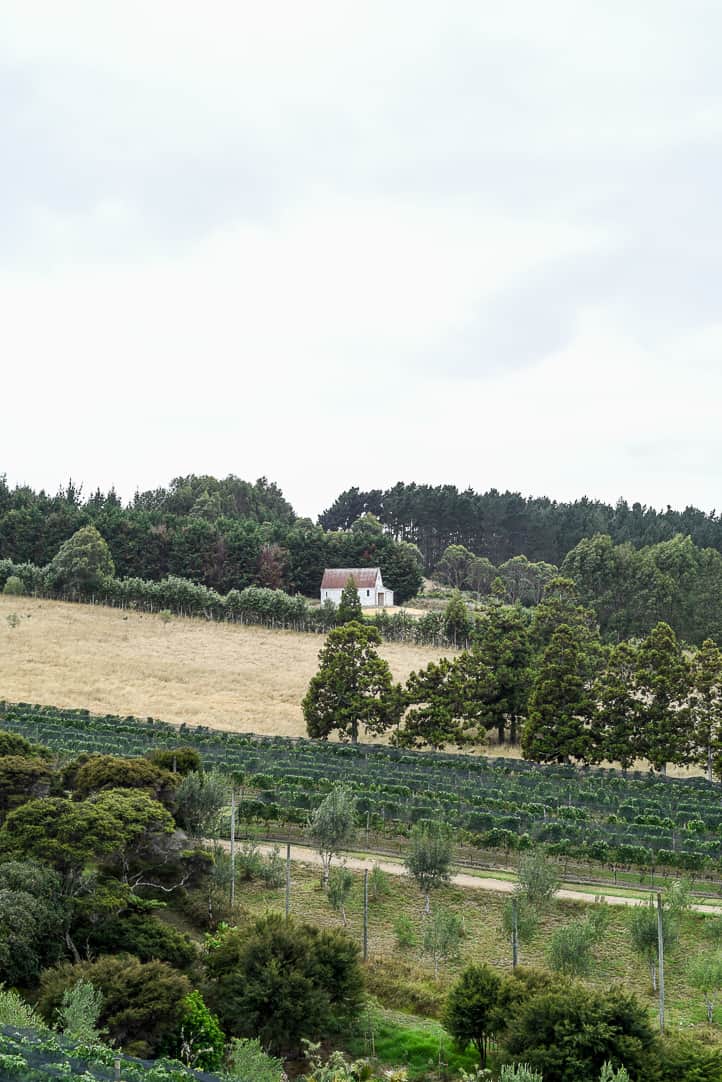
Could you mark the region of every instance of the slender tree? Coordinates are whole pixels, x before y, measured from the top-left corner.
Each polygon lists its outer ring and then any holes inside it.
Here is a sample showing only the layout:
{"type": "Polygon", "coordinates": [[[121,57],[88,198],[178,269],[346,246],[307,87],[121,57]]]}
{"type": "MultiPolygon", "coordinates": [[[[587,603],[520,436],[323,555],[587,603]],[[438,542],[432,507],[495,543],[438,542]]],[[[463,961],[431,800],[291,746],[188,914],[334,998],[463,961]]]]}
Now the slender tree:
{"type": "Polygon", "coordinates": [[[320,854],[323,872],[323,887],[328,887],[332,856],[337,855],[349,846],[355,838],[356,830],[356,802],[351,790],[343,786],[335,786],[313,812],[308,825],[308,834],[320,854]]]}
{"type": "Polygon", "coordinates": [[[357,586],[352,576],[349,576],[342,591],[338,609],[338,620],[339,624],[346,624],[353,621],[361,622],[363,617],[362,608],[357,586]]]}
{"type": "Polygon", "coordinates": [[[413,827],[410,838],[410,848],[405,861],[408,872],[414,879],[424,895],[426,915],[430,912],[430,892],[449,880],[453,853],[452,832],[445,823],[431,821],[421,821],[413,827]]]}

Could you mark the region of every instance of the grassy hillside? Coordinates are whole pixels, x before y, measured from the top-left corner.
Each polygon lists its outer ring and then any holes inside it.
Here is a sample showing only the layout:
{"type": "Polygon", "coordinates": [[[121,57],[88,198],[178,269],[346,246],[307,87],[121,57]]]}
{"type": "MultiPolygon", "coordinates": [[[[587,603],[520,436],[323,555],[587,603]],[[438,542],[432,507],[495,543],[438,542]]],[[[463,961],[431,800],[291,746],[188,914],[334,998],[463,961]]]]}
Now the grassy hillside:
{"type": "MultiPolygon", "coordinates": [[[[197,723],[234,730],[293,735],[306,733],[299,705],[317,665],[317,656],[323,642],[322,636],[173,617],[167,624],[159,616],[129,613],[110,608],[0,595],[0,697],[10,700],[53,703],[59,706],[87,708],[94,712],[153,716],[176,722],[197,723]],[[12,629],[6,618],[14,612],[20,620],[12,629]]],[[[438,648],[386,643],[379,650],[389,663],[398,680],[442,653],[438,648]]]]}

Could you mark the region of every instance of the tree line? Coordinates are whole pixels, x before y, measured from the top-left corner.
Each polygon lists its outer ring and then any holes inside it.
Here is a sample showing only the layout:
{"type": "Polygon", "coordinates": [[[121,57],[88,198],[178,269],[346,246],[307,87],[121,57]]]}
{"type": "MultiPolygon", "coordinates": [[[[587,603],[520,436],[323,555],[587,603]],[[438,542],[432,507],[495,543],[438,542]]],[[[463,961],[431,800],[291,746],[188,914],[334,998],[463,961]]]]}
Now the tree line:
{"type": "Polygon", "coordinates": [[[670,625],[660,620],[641,641],[603,644],[593,612],[580,603],[571,581],[557,578],[529,620],[522,609],[501,604],[491,606],[474,627],[471,647],[410,674],[404,685],[394,682],[387,662],[378,655],[379,632],[354,620],[330,632],[319,657],[320,664],[302,703],[309,736],[325,738],[334,731],[356,743],[362,730],[373,735],[389,731],[393,742],[404,747],[483,746],[491,730],[499,742],[521,740],[523,755],[532,761],[589,764],[617,761],[626,770],[641,758],[663,773],[669,764],[703,766],[709,779],[722,776],[722,650],[708,639],[694,652],[685,651],[670,625]]]}
{"type": "Polygon", "coordinates": [[[481,494],[470,488],[462,491],[452,485],[430,485],[400,482],[388,489],[361,490],[355,487],[344,490],[318,520],[327,530],[348,529],[355,520],[367,513],[374,514],[396,539],[414,543],[422,552],[426,573],[434,569],[448,545],[459,544],[498,565],[516,555],[525,554],[530,561],[561,565],[563,559],[582,539],[599,534],[609,535],[616,544],[628,543],[637,548],[672,539],[676,534],[689,535],[696,546],[722,551],[722,517],[716,512],[706,513],[692,506],[680,511],[668,507],[662,512],[646,505],[620,500],[614,505],[584,497],[567,503],[543,497],[526,497],[518,493],[491,489],[481,494]]]}
{"type": "Polygon", "coordinates": [[[169,575],[191,580],[221,593],[257,586],[317,597],[324,567],[380,566],[384,580],[401,603],[418,593],[422,583],[420,554],[413,546],[396,540],[379,525],[366,521],[352,529],[330,532],[306,519],[297,518],[277,486],[263,477],[253,484],[232,476],[220,481],[212,477],[192,475],[172,481],[170,487],[137,494],[128,506],[123,506],[114,490],[84,498],[82,490],[71,483],[53,497],[20,485],[13,488],[0,476],[0,554],[14,562],[46,567],[56,556],[61,546],[81,527],[92,524],[108,543],[117,577],[157,581],[169,575]]]}

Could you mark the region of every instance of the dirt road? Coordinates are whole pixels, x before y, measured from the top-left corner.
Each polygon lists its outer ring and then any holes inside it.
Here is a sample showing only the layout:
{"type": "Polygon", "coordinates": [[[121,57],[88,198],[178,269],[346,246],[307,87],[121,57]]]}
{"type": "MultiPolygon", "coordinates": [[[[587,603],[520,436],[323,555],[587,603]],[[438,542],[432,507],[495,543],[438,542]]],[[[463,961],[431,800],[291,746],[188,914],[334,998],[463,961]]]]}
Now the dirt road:
{"type": "MultiPolygon", "coordinates": [[[[514,882],[504,879],[461,872],[451,875],[451,883],[458,887],[509,894],[513,892],[514,882]]],[[[616,895],[601,886],[593,893],[564,889],[558,891],[557,898],[588,903],[593,903],[596,896],[602,896],[608,904],[614,905],[633,906],[645,904],[646,899],[616,895]]],[[[372,856],[361,858],[348,856],[344,860],[345,865],[352,871],[370,870],[376,863],[386,874],[394,876],[402,876],[408,874],[402,862],[385,859],[377,859],[372,856]]],[[[291,845],[291,861],[321,866],[321,858],[317,852],[304,846],[291,845]]],[[[722,914],[722,905],[695,903],[692,907],[694,911],[712,914],[722,914]]],[[[268,844],[260,844],[259,851],[269,854],[275,846],[268,844]]],[[[223,845],[228,849],[229,843],[224,841],[223,845]]],[[[286,846],[278,845],[282,852],[286,846]]]]}

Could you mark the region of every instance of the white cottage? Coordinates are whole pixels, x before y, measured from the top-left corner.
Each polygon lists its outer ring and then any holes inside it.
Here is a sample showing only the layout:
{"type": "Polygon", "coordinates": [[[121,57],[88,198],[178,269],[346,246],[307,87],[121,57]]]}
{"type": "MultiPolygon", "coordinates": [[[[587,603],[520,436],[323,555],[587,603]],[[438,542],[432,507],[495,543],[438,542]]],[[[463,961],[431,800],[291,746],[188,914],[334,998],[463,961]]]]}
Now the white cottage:
{"type": "Polygon", "coordinates": [[[340,603],[342,592],[350,577],[354,581],[362,607],[379,607],[394,606],[393,592],[384,586],[379,567],[372,568],[343,568],[325,569],[321,585],[320,596],[321,601],[331,601],[335,606],[340,603]]]}

